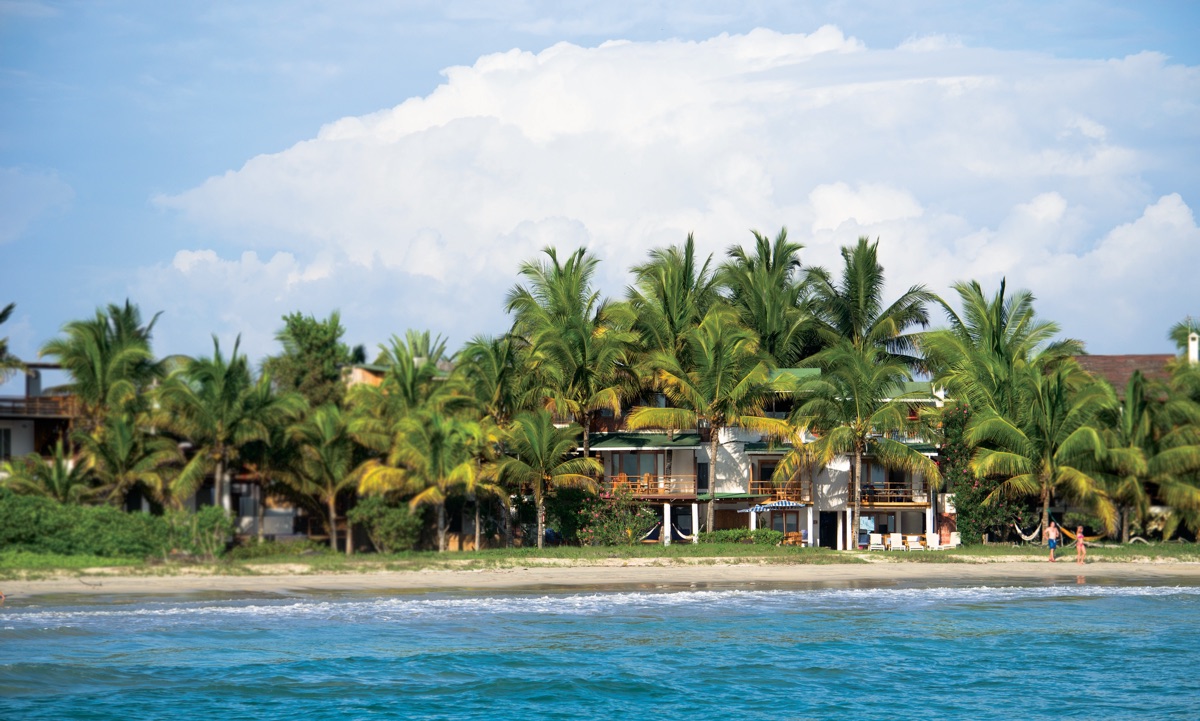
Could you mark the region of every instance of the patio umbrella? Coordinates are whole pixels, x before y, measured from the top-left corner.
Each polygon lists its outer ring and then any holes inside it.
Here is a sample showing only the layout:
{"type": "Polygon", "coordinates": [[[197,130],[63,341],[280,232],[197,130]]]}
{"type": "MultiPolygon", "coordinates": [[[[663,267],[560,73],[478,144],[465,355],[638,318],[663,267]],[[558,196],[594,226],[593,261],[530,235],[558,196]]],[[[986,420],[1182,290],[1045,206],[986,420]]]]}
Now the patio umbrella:
{"type": "Polygon", "coordinates": [[[767,503],[759,507],[763,510],[771,510],[793,508],[800,508],[805,507],[805,504],[785,499],[783,500],[778,500],[767,503]]]}
{"type": "Polygon", "coordinates": [[[763,512],[771,510],[770,504],[766,505],[756,505],[752,507],[745,509],[740,509],[736,512],[743,513],[752,513],[763,512]]]}

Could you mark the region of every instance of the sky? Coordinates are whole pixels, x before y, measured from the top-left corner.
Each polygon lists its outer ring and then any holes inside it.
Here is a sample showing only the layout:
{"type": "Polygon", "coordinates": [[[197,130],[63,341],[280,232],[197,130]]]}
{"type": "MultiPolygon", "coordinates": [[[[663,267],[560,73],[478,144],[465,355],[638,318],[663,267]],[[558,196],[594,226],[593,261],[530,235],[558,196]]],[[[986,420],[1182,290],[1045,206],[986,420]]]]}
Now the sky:
{"type": "Polygon", "coordinates": [[[457,347],[477,334],[507,330],[504,295],[517,281],[517,266],[552,244],[564,254],[583,244],[602,261],[596,281],[608,295],[622,296],[630,265],[694,232],[700,250],[722,259],[727,249],[786,227],[805,265],[838,266],[840,248],[863,236],[878,240],[891,298],[919,282],[952,300],[951,283],[976,278],[990,294],[1001,281],[1034,292],[1039,312],[1096,353],[1170,353],[1169,326],[1200,312],[1195,274],[1200,265],[1200,44],[1200,5],[1184,2],[753,2],[382,2],[0,1],[0,305],[16,301],[16,313],[0,329],[15,353],[29,360],[66,322],[128,297],[156,321],[154,350],[161,355],[210,353],[214,333],[227,349],[237,336],[252,359],[274,352],[283,314],[340,311],[348,342],[372,348],[409,328],[433,330],[457,347]]]}

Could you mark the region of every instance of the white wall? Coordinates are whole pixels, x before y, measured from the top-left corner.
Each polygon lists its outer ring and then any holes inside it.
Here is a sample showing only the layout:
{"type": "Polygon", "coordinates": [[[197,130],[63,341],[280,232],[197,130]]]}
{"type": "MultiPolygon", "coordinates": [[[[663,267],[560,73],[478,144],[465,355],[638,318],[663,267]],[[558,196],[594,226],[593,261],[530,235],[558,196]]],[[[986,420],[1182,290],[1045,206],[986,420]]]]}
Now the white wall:
{"type": "Polygon", "coordinates": [[[739,436],[739,429],[724,429],[720,435],[721,444],[718,449],[718,456],[715,468],[715,489],[717,493],[747,493],[750,471],[750,465],[744,450],[744,442],[735,442],[739,436]]]}
{"type": "Polygon", "coordinates": [[[672,466],[671,474],[674,476],[694,476],[696,472],[696,466],[695,461],[696,451],[689,449],[685,449],[667,451],[671,454],[672,466]]]}
{"type": "Polygon", "coordinates": [[[850,460],[845,456],[839,456],[832,461],[827,466],[818,472],[814,480],[815,502],[817,509],[823,511],[842,511],[847,507],[850,460]]]}
{"type": "Polygon", "coordinates": [[[13,419],[15,420],[0,420],[0,428],[6,428],[11,430],[12,447],[11,454],[15,458],[34,452],[34,436],[33,421],[29,420],[13,419]]]}

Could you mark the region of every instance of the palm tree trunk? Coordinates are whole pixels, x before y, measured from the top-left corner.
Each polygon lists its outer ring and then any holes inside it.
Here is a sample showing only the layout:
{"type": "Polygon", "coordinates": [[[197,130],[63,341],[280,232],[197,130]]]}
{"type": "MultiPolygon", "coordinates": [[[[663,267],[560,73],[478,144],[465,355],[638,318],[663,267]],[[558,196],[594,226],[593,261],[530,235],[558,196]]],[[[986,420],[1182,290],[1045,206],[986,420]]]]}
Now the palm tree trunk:
{"type": "Polygon", "coordinates": [[[508,497],[506,495],[497,499],[504,536],[505,548],[513,548],[513,533],[511,512],[508,503],[508,497]]]}
{"type": "Polygon", "coordinates": [[[590,424],[591,412],[585,412],[581,418],[583,458],[590,458],[590,424]]]}
{"type": "Polygon", "coordinates": [[[545,532],[545,509],[544,500],[540,494],[536,500],[537,512],[537,546],[540,551],[543,547],[545,532]]]}
{"type": "Polygon", "coordinates": [[[330,494],[327,500],[329,516],[329,533],[331,549],[336,553],[337,549],[336,511],[336,494],[330,494]]]}
{"type": "Polygon", "coordinates": [[[1121,512],[1122,519],[1121,540],[1122,544],[1128,544],[1130,540],[1130,516],[1133,508],[1128,507],[1122,507],[1121,512]]]}
{"type": "Polygon", "coordinates": [[[227,517],[232,517],[231,496],[228,492],[225,476],[225,467],[224,460],[219,458],[216,463],[214,481],[214,505],[219,504],[224,510],[227,517]]]}
{"type": "Polygon", "coordinates": [[[1042,516],[1041,527],[1043,530],[1043,537],[1048,539],[1047,533],[1049,526],[1049,515],[1050,493],[1050,488],[1048,484],[1043,483],[1042,492],[1042,516]]]}
{"type": "Polygon", "coordinates": [[[715,531],[716,470],[717,454],[719,450],[719,427],[711,427],[709,470],[709,476],[708,481],[710,498],[707,509],[706,530],[711,533],[715,531]]]}
{"type": "Polygon", "coordinates": [[[437,527],[439,552],[446,552],[446,532],[445,505],[444,501],[437,505],[437,527]]]}
{"type": "Polygon", "coordinates": [[[852,489],[854,502],[850,532],[850,541],[847,545],[847,550],[856,550],[858,546],[858,529],[860,525],[861,501],[861,492],[860,483],[862,463],[862,448],[855,446],[855,461],[852,482],[852,489]]]}
{"type": "Polygon", "coordinates": [[[472,498],[474,506],[474,550],[479,552],[480,548],[481,535],[480,522],[480,509],[477,496],[472,498]]]}
{"type": "Polygon", "coordinates": [[[350,515],[348,512],[346,520],[346,526],[345,541],[346,547],[345,552],[347,557],[352,556],[353,554],[353,530],[352,523],[350,519],[350,515]]]}

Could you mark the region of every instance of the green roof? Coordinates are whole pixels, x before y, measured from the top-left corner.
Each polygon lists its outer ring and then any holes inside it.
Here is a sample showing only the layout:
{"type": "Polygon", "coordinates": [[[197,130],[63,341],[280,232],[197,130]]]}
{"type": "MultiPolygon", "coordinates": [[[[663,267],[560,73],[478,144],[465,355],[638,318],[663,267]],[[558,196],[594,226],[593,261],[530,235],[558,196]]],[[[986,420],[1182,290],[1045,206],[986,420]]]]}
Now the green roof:
{"type": "Polygon", "coordinates": [[[749,442],[744,444],[744,451],[747,453],[786,453],[792,449],[792,445],[788,443],[749,442]]]}
{"type": "Polygon", "coordinates": [[[778,368],[770,372],[770,381],[774,382],[783,379],[797,384],[820,376],[821,372],[819,368],[778,368]]]}
{"type": "Polygon", "coordinates": [[[628,450],[682,448],[698,448],[702,445],[700,435],[695,432],[676,432],[671,438],[665,433],[607,432],[605,433],[592,433],[589,438],[591,450],[628,450]]]}
{"type": "MultiPolygon", "coordinates": [[[[751,499],[768,497],[772,494],[760,493],[716,493],[716,500],[745,499],[751,499]]],[[[712,500],[712,494],[700,494],[696,496],[697,501],[705,501],[712,500]]]]}

